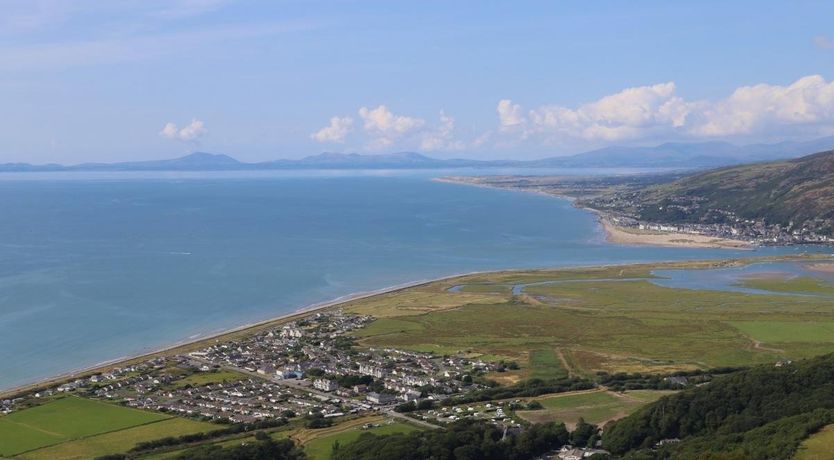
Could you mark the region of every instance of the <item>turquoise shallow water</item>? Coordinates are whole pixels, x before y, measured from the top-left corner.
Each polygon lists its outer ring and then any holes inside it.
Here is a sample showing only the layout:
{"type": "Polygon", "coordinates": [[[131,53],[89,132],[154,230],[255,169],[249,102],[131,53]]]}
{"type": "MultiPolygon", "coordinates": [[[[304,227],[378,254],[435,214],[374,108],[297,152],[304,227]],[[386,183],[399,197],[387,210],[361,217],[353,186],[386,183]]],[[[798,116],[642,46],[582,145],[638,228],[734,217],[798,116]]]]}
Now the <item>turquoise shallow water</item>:
{"type": "MultiPolygon", "coordinates": [[[[468,271],[752,255],[749,251],[629,247],[604,244],[594,217],[562,200],[543,196],[433,182],[429,173],[305,173],[291,174],[184,174],[8,175],[0,179],[0,389],[289,312],[306,305],[351,293],[468,271]]],[[[756,251],[760,255],[798,250],[770,248],[756,251]]]]}

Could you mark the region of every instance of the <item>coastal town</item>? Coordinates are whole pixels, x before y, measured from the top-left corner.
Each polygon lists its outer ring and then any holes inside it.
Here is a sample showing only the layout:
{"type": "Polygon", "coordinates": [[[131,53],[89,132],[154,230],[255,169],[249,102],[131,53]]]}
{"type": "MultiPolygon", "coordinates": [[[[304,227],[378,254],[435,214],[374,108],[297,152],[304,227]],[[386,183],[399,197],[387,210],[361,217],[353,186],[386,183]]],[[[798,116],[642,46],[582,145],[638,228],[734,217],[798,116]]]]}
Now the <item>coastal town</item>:
{"type": "Polygon", "coordinates": [[[682,216],[675,222],[659,221],[640,219],[641,204],[636,193],[618,193],[581,200],[577,204],[600,212],[615,225],[621,228],[652,232],[661,232],[704,236],[708,237],[742,241],[755,245],[770,246],[781,246],[801,244],[827,244],[834,243],[834,238],[826,233],[831,222],[821,219],[805,221],[801,225],[770,223],[765,219],[746,219],[729,210],[719,209],[708,209],[705,217],[696,222],[687,222],[687,216],[692,215],[698,211],[704,200],[698,197],[686,196],[675,197],[668,203],[657,206],[659,211],[670,212],[682,216]]]}
{"type": "Polygon", "coordinates": [[[632,233],[627,239],[611,238],[613,242],[630,243],[692,245],[692,241],[685,238],[673,238],[677,235],[703,238],[704,243],[712,239],[724,241],[726,246],[752,245],[761,246],[781,246],[805,244],[833,244],[834,238],[831,233],[831,219],[817,218],[783,224],[771,222],[764,218],[745,218],[730,210],[710,206],[705,198],[695,195],[681,195],[669,197],[660,204],[646,201],[643,192],[645,187],[679,178],[681,174],[660,174],[654,175],[582,177],[562,176],[453,176],[440,178],[439,181],[544,194],[573,200],[574,206],[598,212],[604,224],[632,233]],[[661,240],[652,237],[659,234],[671,235],[661,240]]]}
{"type": "MultiPolygon", "coordinates": [[[[131,407],[164,412],[221,422],[254,423],[262,420],[301,417],[333,418],[351,414],[380,411],[393,412],[400,404],[422,402],[421,407],[428,408],[449,398],[483,388],[472,377],[497,369],[495,364],[458,355],[443,356],[396,349],[358,349],[349,334],[373,321],[373,317],[347,314],[338,310],[324,312],[240,339],[222,342],[188,353],[154,358],[138,364],[116,368],[35,392],[29,397],[38,398],[64,393],[73,393],[118,402],[131,407]]],[[[2,412],[9,413],[25,406],[26,396],[0,401],[2,412]]],[[[489,418],[496,423],[508,419],[496,406],[489,418]]],[[[435,422],[451,422],[461,418],[453,413],[447,417],[434,417],[435,422]]]]}
{"type": "MultiPolygon", "coordinates": [[[[477,377],[503,369],[505,364],[472,359],[460,354],[442,356],[392,348],[379,349],[358,347],[350,333],[361,329],[374,320],[372,316],[348,314],[340,310],[326,310],[240,338],[223,341],[189,352],[151,358],[138,363],[116,367],[8,399],[0,400],[0,413],[5,414],[37,406],[40,401],[69,395],[115,403],[128,407],[231,426],[266,428],[284,425],[295,419],[308,428],[322,428],[353,418],[377,414],[424,429],[434,430],[465,419],[494,425],[507,436],[522,433],[529,424],[515,415],[514,411],[538,409],[542,406],[521,399],[469,402],[453,400],[486,388],[477,377]]],[[[576,459],[605,452],[594,446],[574,447],[568,445],[553,453],[553,458],[576,459]]]]}

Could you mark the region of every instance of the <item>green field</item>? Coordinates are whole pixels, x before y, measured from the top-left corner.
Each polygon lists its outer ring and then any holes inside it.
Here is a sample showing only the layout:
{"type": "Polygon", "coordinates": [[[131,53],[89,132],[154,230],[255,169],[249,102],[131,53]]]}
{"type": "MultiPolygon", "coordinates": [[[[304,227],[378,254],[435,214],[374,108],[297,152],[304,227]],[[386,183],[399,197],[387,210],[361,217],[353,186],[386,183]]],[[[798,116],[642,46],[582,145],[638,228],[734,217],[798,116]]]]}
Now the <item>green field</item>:
{"type": "Polygon", "coordinates": [[[227,381],[231,381],[245,379],[249,379],[250,376],[238,372],[227,370],[219,370],[212,372],[199,372],[191,375],[179,380],[172,382],[171,386],[175,388],[181,388],[187,385],[198,386],[214,383],[219,383],[227,381]]]}
{"type": "Polygon", "coordinates": [[[0,445],[0,455],[8,456],[74,439],[123,429],[166,419],[167,415],[126,408],[101,402],[74,397],[64,397],[32,408],[10,414],[0,419],[0,439],[5,440],[0,445]]]}
{"type": "Polygon", "coordinates": [[[555,351],[547,349],[548,350],[535,350],[530,353],[529,360],[529,377],[534,378],[549,379],[566,377],[568,374],[567,370],[565,369],[555,351]]]}
{"type": "Polygon", "coordinates": [[[767,343],[782,343],[800,340],[807,343],[834,343],[834,322],[790,321],[733,321],[727,322],[756,340],[767,343]]]}
{"type": "Polygon", "coordinates": [[[796,460],[834,460],[834,425],[828,425],[819,432],[812,435],[801,444],[794,458],[796,460]]]}
{"type": "Polygon", "coordinates": [[[634,390],[624,393],[617,393],[606,391],[596,391],[550,396],[535,399],[543,405],[544,409],[532,411],[522,411],[516,412],[519,416],[529,421],[538,423],[553,421],[563,422],[570,427],[574,426],[581,417],[589,423],[603,424],[607,421],[628,415],[644,405],[670,393],[669,391],[634,390]]]}
{"type": "Polygon", "coordinates": [[[420,429],[412,425],[398,422],[392,423],[384,422],[378,427],[364,429],[360,427],[352,427],[347,430],[325,436],[319,437],[312,440],[304,445],[306,452],[311,460],[329,460],[333,444],[338,441],[341,445],[347,444],[357,439],[362,433],[372,433],[378,435],[383,435],[399,433],[407,433],[420,429]]]}
{"type": "MultiPolygon", "coordinates": [[[[568,373],[589,376],[598,371],[617,372],[667,372],[673,370],[749,365],[812,356],[834,350],[834,299],[803,295],[752,295],[747,293],[666,288],[650,283],[651,264],[616,267],[484,274],[437,282],[351,303],[350,310],[377,316],[378,320],[355,334],[363,345],[398,347],[441,354],[461,352],[473,355],[500,356],[519,361],[527,375],[547,378],[568,373]],[[557,281],[557,283],[529,285],[519,297],[504,290],[508,285],[557,281]],[[448,292],[448,287],[464,284],[463,292],[448,292]],[[475,292],[468,292],[465,286],[476,286],[475,292]]],[[[702,268],[706,263],[690,264],[702,268]]]]}
{"type": "Polygon", "coordinates": [[[170,436],[179,436],[218,429],[217,425],[177,417],[112,432],[69,441],[53,446],[31,451],[14,458],[33,460],[41,460],[61,459],[65,460],[94,458],[99,456],[124,452],[141,442],[158,439],[170,436]]]}
{"type": "Polygon", "coordinates": [[[24,458],[85,458],[86,454],[77,454],[73,452],[116,452],[129,449],[137,442],[168,436],[173,432],[191,433],[211,429],[214,425],[181,419],[175,419],[167,415],[128,408],[102,402],[70,396],[53,400],[32,408],[12,413],[0,419],[0,456],[12,456],[26,453],[24,458]]]}
{"type": "Polygon", "coordinates": [[[468,284],[461,287],[460,292],[473,293],[485,293],[506,294],[510,294],[512,289],[512,285],[492,284],[468,284]]]}
{"type": "Polygon", "coordinates": [[[787,278],[777,277],[748,278],[739,283],[741,286],[758,289],[776,292],[797,293],[812,294],[834,296],[834,284],[826,282],[816,278],[804,276],[804,277],[787,278]]]}

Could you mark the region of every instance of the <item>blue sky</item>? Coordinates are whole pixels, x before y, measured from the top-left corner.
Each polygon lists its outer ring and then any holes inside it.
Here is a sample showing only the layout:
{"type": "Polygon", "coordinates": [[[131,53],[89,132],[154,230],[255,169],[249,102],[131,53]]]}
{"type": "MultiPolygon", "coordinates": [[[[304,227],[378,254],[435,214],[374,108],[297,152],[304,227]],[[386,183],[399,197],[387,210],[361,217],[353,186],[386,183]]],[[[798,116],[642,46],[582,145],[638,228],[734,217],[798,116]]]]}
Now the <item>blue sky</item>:
{"type": "Polygon", "coordinates": [[[376,153],[411,150],[439,157],[530,158],[567,154],[607,145],[649,145],[667,141],[727,140],[740,143],[812,138],[834,134],[834,1],[698,1],[497,2],[485,1],[374,1],[74,0],[0,0],[0,162],[14,161],[67,163],[167,158],[198,150],[230,154],[247,161],[300,157],[325,151],[376,153]]]}

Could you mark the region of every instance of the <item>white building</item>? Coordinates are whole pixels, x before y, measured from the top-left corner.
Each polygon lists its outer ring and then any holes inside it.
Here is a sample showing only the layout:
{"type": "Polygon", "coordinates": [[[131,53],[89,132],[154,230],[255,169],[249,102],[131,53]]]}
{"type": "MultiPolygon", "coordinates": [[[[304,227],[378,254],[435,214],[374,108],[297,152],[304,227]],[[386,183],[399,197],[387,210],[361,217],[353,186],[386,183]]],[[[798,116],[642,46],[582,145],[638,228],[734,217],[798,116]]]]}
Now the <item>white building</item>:
{"type": "Polygon", "coordinates": [[[313,383],[314,388],[318,389],[318,390],[327,392],[334,391],[338,388],[338,384],[332,380],[326,379],[316,379],[313,383]]]}

